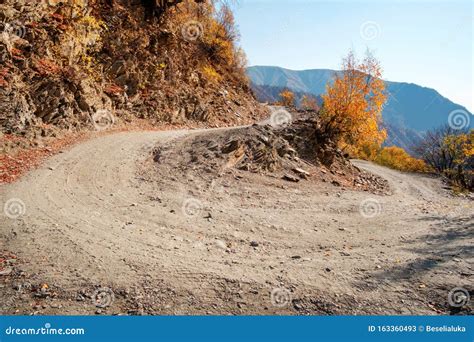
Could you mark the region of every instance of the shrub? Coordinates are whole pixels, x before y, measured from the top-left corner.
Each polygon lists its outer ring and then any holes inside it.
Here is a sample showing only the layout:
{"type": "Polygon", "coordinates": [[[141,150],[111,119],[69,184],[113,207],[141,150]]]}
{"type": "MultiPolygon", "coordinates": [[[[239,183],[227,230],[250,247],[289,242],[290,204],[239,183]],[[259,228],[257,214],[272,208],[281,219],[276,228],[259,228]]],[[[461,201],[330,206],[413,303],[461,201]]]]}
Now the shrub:
{"type": "Polygon", "coordinates": [[[428,169],[426,163],[422,160],[414,158],[407,153],[403,148],[392,146],[394,147],[385,147],[379,151],[374,160],[378,164],[402,171],[417,172],[426,172],[428,169]]]}
{"type": "Polygon", "coordinates": [[[469,132],[458,131],[448,126],[445,126],[428,132],[424,138],[414,149],[418,156],[426,162],[431,167],[439,173],[444,175],[456,184],[463,188],[474,190],[474,129],[469,132]]]}
{"type": "Polygon", "coordinates": [[[280,104],[287,107],[293,107],[295,103],[295,97],[294,93],[289,90],[284,90],[279,94],[280,100],[280,104]]]}

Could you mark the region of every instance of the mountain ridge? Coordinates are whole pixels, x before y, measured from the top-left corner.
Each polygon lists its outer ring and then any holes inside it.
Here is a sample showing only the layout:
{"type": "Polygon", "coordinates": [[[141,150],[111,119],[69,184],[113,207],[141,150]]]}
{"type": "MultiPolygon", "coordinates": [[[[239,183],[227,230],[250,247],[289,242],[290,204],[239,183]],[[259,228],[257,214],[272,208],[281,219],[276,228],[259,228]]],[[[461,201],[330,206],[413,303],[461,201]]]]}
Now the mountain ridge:
{"type": "MultiPolygon", "coordinates": [[[[450,113],[457,111],[464,111],[468,115],[472,116],[469,110],[463,106],[455,103],[442,95],[435,89],[409,82],[395,82],[386,80],[387,102],[384,108],[383,115],[388,134],[386,145],[395,145],[410,150],[414,143],[428,130],[433,129],[448,123],[450,113]]],[[[274,66],[252,66],[247,68],[247,74],[251,81],[254,91],[263,86],[281,88],[288,88],[292,91],[319,96],[325,92],[326,86],[331,81],[334,74],[341,71],[326,69],[293,70],[274,66]]],[[[473,127],[474,121],[473,119],[468,127],[473,127]]]]}
{"type": "MultiPolygon", "coordinates": [[[[290,69],[282,67],[275,66],[259,65],[247,66],[247,70],[255,69],[270,68],[280,69],[284,71],[291,72],[301,73],[310,72],[326,72],[331,74],[331,75],[335,72],[339,73],[343,70],[338,70],[322,68],[321,69],[317,68],[307,69],[290,69]]],[[[434,88],[428,86],[424,86],[413,82],[397,81],[384,80],[385,82],[411,86],[415,86],[423,89],[431,91],[435,91],[438,95],[447,100],[453,102],[447,97],[443,95],[438,91],[434,88]]],[[[464,105],[456,104],[462,107],[467,111],[470,112],[464,105]]]]}

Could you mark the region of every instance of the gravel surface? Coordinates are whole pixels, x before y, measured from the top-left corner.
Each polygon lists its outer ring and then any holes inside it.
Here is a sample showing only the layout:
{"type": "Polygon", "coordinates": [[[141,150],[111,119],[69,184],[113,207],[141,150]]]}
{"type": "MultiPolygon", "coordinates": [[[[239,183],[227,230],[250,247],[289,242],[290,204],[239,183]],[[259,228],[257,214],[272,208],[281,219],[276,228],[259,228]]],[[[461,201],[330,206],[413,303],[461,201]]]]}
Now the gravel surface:
{"type": "Polygon", "coordinates": [[[185,137],[206,131],[170,131],[165,132],[119,133],[87,141],[51,158],[40,168],[31,172],[19,182],[0,186],[0,197],[5,208],[0,218],[0,249],[14,253],[18,259],[8,261],[6,274],[0,273],[0,313],[19,314],[318,314],[417,314],[472,313],[472,302],[459,309],[448,305],[448,293],[459,286],[472,292],[473,275],[474,210],[472,200],[451,195],[437,178],[402,173],[361,161],[352,161],[355,165],[387,180],[393,195],[376,195],[310,179],[296,183],[254,173],[230,170],[219,175],[174,168],[172,163],[157,163],[152,152],[157,145],[173,143],[178,147],[185,137]]]}

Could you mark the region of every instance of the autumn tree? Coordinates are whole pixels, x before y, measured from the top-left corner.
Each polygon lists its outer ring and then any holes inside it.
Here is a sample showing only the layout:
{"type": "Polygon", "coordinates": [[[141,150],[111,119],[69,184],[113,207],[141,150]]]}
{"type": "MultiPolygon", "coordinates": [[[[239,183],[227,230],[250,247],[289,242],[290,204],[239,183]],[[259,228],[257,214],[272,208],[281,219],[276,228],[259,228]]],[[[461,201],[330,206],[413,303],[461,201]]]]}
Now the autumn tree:
{"type": "Polygon", "coordinates": [[[326,92],[323,96],[323,108],[321,112],[322,126],[325,133],[328,137],[336,142],[343,148],[357,155],[363,146],[374,144],[379,145],[386,139],[386,131],[380,128],[383,106],[386,100],[385,84],[382,78],[382,70],[379,62],[368,50],[364,59],[359,62],[352,50],[342,61],[342,71],[335,73],[333,82],[327,86],[326,92]]]}
{"type": "Polygon", "coordinates": [[[457,131],[452,128],[448,125],[428,131],[420,142],[417,143],[413,148],[414,151],[419,158],[421,158],[436,171],[439,173],[443,173],[447,170],[452,169],[455,165],[455,149],[448,147],[446,143],[448,138],[457,135],[457,131]]]}
{"type": "MultiPolygon", "coordinates": [[[[238,45],[239,35],[234,16],[230,7],[226,1],[210,1],[183,0],[179,2],[175,1],[171,2],[176,8],[168,10],[164,18],[171,27],[177,29],[176,36],[182,39],[182,49],[186,51],[192,51],[193,57],[187,65],[192,66],[193,71],[187,70],[194,74],[198,72],[203,80],[215,83],[227,79],[247,89],[249,82],[244,71],[247,63],[245,53],[238,45]]],[[[169,59],[170,78],[175,76],[176,72],[171,72],[173,60],[180,58],[176,56],[169,59]]],[[[185,72],[182,65],[180,72],[185,72]]]]}
{"type": "Polygon", "coordinates": [[[236,60],[236,52],[237,50],[235,44],[239,38],[234,16],[229,6],[225,4],[220,6],[218,11],[205,22],[202,28],[202,38],[201,42],[203,48],[206,52],[209,59],[213,62],[234,67],[239,64],[236,60]]]}
{"type": "Polygon", "coordinates": [[[319,106],[317,100],[314,96],[308,95],[304,95],[301,101],[300,105],[302,109],[309,110],[317,111],[319,110],[319,106]]]}
{"type": "Polygon", "coordinates": [[[473,189],[474,185],[474,129],[469,134],[465,133],[450,136],[446,137],[444,143],[449,153],[453,156],[454,164],[454,168],[446,171],[445,172],[447,176],[463,188],[473,189]]]}
{"type": "Polygon", "coordinates": [[[237,29],[237,24],[236,26],[235,18],[230,5],[224,2],[220,6],[219,10],[217,14],[217,20],[222,27],[225,33],[224,34],[228,41],[235,42],[240,39],[240,35],[237,29]]]}
{"type": "Polygon", "coordinates": [[[427,132],[424,137],[414,148],[415,153],[429,165],[434,170],[450,179],[456,184],[463,188],[474,190],[474,130],[468,131],[462,131],[456,130],[446,125],[446,126],[427,132]]]}
{"type": "Polygon", "coordinates": [[[295,103],[295,97],[294,93],[287,89],[285,89],[279,94],[280,100],[281,105],[288,107],[293,107],[295,103]]]}

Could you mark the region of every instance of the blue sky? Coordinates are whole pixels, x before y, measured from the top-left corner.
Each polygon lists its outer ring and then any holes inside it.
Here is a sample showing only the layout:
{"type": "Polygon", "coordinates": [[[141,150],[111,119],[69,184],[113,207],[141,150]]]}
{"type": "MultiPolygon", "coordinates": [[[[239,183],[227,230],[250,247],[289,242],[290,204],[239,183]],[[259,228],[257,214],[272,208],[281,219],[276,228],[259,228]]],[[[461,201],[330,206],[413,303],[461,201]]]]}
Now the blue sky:
{"type": "Polygon", "coordinates": [[[382,64],[384,71],[384,79],[414,83],[436,89],[444,96],[474,112],[473,93],[473,54],[474,0],[436,1],[408,1],[404,0],[370,1],[266,0],[241,0],[233,6],[241,36],[241,44],[247,54],[249,65],[274,65],[296,70],[326,68],[331,69],[338,69],[342,58],[352,47],[358,55],[363,55],[367,47],[371,49],[382,64]]]}

